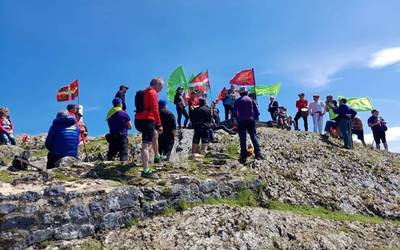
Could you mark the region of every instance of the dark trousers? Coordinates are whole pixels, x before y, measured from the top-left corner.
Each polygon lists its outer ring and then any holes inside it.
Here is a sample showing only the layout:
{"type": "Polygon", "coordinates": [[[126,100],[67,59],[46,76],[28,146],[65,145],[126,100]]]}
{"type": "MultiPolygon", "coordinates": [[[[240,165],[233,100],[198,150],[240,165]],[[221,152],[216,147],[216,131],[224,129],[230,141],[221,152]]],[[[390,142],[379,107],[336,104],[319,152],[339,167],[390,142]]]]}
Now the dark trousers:
{"type": "Polygon", "coordinates": [[[328,122],[327,120],[324,131],[326,132],[330,132],[331,128],[332,128],[336,127],[337,123],[336,121],[330,120],[328,122]]]}
{"type": "Polygon", "coordinates": [[[301,118],[303,118],[305,131],[308,131],[308,116],[302,116],[302,115],[301,111],[298,111],[295,116],[294,120],[295,130],[299,130],[298,124],[298,120],[301,118]]]}
{"type": "Polygon", "coordinates": [[[118,153],[119,155],[120,161],[127,161],[128,159],[128,154],[129,150],[128,145],[128,140],[127,136],[117,133],[115,134],[109,134],[107,140],[109,144],[109,150],[107,154],[107,158],[109,161],[114,160],[118,153]]]}
{"type": "Polygon", "coordinates": [[[241,159],[246,159],[247,157],[247,144],[246,146],[247,133],[249,133],[250,138],[253,145],[255,154],[256,156],[260,156],[261,155],[260,151],[260,147],[258,139],[256,132],[255,121],[249,120],[245,121],[240,121],[239,124],[239,128],[240,148],[240,155],[241,159]]]}
{"type": "Polygon", "coordinates": [[[176,107],[177,113],[177,119],[179,128],[181,128],[181,126],[182,114],[185,118],[184,123],[184,127],[186,127],[189,120],[189,114],[188,114],[186,109],[187,108],[178,106],[176,107]]]}
{"type": "Polygon", "coordinates": [[[232,118],[233,114],[233,107],[230,105],[226,105],[224,104],[225,117],[225,121],[230,120],[228,119],[232,118]]]}
{"type": "Polygon", "coordinates": [[[51,169],[55,167],[55,163],[59,160],[63,158],[63,156],[61,156],[55,155],[49,152],[47,156],[47,169],[51,169]]]}
{"type": "Polygon", "coordinates": [[[162,155],[166,156],[166,159],[169,160],[174,144],[175,140],[173,136],[171,135],[165,135],[167,136],[160,135],[158,139],[159,147],[159,154],[162,155]]]}
{"type": "Polygon", "coordinates": [[[350,120],[351,119],[343,118],[338,121],[338,125],[342,134],[344,142],[344,147],[350,149],[352,148],[351,129],[351,125],[350,120]]]}
{"type": "Polygon", "coordinates": [[[277,116],[278,116],[276,111],[272,112],[270,112],[271,117],[272,121],[277,121],[277,116]]]}

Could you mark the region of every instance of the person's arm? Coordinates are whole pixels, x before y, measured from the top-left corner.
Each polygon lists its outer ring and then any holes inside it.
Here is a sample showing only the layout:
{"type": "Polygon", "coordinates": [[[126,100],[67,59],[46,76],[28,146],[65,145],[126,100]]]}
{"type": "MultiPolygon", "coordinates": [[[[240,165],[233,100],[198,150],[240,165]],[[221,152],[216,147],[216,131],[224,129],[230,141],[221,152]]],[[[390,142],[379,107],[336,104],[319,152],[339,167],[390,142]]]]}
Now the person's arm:
{"type": "Polygon", "coordinates": [[[155,90],[150,92],[150,108],[153,113],[153,115],[155,119],[155,123],[156,125],[161,127],[161,122],[159,110],[158,101],[157,102],[158,96],[155,90]]]}
{"type": "Polygon", "coordinates": [[[5,133],[7,133],[8,135],[8,133],[4,127],[2,122],[0,119],[0,132],[5,133]]]}
{"type": "Polygon", "coordinates": [[[129,131],[132,127],[132,125],[131,120],[128,114],[126,113],[125,112],[126,116],[126,127],[129,131]]]}
{"type": "Polygon", "coordinates": [[[258,105],[254,100],[253,103],[253,110],[255,117],[254,118],[258,117],[260,114],[258,107],[258,105]]]}
{"type": "Polygon", "coordinates": [[[276,101],[274,101],[274,103],[273,107],[277,109],[279,106],[278,102],[276,101]]]}
{"type": "Polygon", "coordinates": [[[322,114],[323,116],[326,112],[326,106],[324,102],[321,102],[321,106],[322,114]]]}
{"type": "Polygon", "coordinates": [[[45,141],[45,147],[50,151],[53,146],[54,136],[54,129],[53,124],[50,128],[45,141]]]}

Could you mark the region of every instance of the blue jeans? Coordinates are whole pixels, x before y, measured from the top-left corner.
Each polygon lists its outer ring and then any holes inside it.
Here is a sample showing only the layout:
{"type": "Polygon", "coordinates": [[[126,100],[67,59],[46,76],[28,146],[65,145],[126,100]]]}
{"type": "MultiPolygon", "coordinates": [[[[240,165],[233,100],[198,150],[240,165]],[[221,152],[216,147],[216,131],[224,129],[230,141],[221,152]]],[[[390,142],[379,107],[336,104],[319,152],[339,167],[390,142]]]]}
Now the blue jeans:
{"type": "Polygon", "coordinates": [[[247,133],[249,133],[250,138],[253,145],[255,154],[257,156],[261,156],[260,149],[258,138],[256,132],[255,121],[249,120],[247,121],[240,121],[239,124],[239,128],[240,148],[240,155],[241,159],[246,159],[247,157],[247,144],[246,146],[247,133]]]}
{"type": "Polygon", "coordinates": [[[342,134],[344,141],[344,146],[349,149],[350,149],[352,145],[351,144],[351,140],[350,135],[351,137],[350,124],[350,120],[345,118],[343,118],[338,121],[338,125],[342,134]]]}
{"type": "Polygon", "coordinates": [[[16,142],[13,134],[5,133],[0,133],[0,142],[1,142],[0,144],[12,145],[16,145],[16,142]]]}

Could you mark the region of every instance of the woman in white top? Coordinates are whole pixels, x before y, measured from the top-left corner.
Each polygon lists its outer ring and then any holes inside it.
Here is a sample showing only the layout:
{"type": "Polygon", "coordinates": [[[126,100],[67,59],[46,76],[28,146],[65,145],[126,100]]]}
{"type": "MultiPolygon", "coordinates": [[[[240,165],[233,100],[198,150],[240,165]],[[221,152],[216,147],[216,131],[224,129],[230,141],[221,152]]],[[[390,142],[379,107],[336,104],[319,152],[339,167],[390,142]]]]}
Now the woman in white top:
{"type": "Polygon", "coordinates": [[[314,101],[309,104],[309,112],[311,115],[313,119],[313,130],[315,133],[320,132],[318,133],[323,134],[323,117],[325,113],[326,109],[325,108],[325,103],[319,100],[319,95],[314,93],[313,98],[314,101]]]}

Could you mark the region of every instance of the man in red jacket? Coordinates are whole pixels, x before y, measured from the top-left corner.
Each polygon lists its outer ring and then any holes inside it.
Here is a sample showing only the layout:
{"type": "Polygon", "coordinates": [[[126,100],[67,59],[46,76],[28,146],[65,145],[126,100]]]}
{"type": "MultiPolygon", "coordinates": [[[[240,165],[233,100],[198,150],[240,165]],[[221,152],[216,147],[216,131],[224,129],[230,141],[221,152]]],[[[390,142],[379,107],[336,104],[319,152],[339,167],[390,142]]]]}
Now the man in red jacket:
{"type": "Polygon", "coordinates": [[[144,90],[143,97],[143,111],[135,113],[135,125],[136,129],[142,133],[142,150],[141,150],[143,169],[142,176],[148,178],[157,178],[151,171],[149,167],[150,159],[150,150],[152,147],[155,157],[155,161],[158,161],[160,158],[158,147],[158,134],[162,134],[163,130],[160,117],[158,102],[158,93],[162,90],[164,82],[160,77],[152,79],[149,87],[144,90]]]}
{"type": "Polygon", "coordinates": [[[305,97],[304,93],[301,93],[297,96],[299,96],[299,98],[296,102],[296,107],[298,110],[295,116],[294,120],[295,130],[299,131],[298,123],[298,119],[303,118],[305,131],[308,131],[308,102],[306,98],[305,97]]]}

